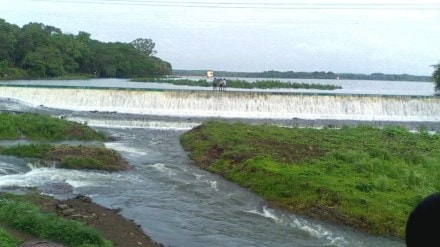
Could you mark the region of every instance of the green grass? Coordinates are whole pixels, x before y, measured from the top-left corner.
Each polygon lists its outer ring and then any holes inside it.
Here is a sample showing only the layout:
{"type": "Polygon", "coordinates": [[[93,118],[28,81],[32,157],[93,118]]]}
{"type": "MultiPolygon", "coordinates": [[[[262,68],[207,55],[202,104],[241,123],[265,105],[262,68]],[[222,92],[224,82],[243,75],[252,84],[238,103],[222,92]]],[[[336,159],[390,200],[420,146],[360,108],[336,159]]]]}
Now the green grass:
{"type": "MultiPolygon", "coordinates": [[[[63,219],[53,214],[42,213],[36,206],[23,200],[19,196],[7,194],[0,195],[0,222],[9,226],[17,230],[22,231],[39,238],[64,244],[71,247],[109,247],[114,246],[110,241],[106,240],[95,230],[76,221],[63,219]]],[[[0,232],[0,238],[8,239],[12,238],[8,234],[0,232]]]]}
{"type": "Polygon", "coordinates": [[[65,145],[55,146],[50,144],[44,143],[44,141],[67,140],[106,140],[105,135],[95,131],[89,127],[77,123],[38,114],[0,114],[0,139],[5,139],[10,140],[22,138],[40,141],[40,143],[36,143],[24,145],[20,145],[5,147],[0,146],[0,154],[21,157],[37,158],[46,160],[57,161],[60,168],[75,169],[87,169],[113,171],[124,170],[128,169],[128,164],[118,153],[113,150],[99,147],[89,147],[85,146],[73,147],[65,145]]]}
{"type": "Polygon", "coordinates": [[[58,146],[50,150],[45,158],[51,160],[59,160],[60,162],[59,167],[69,169],[89,169],[94,170],[117,171],[129,169],[129,165],[126,160],[122,158],[120,154],[114,150],[101,147],[82,147],[58,146]]]}
{"type": "Polygon", "coordinates": [[[44,158],[52,147],[54,146],[47,144],[31,144],[27,145],[19,145],[8,147],[4,147],[0,146],[0,154],[4,155],[8,155],[12,156],[21,157],[40,158],[44,158]]]}
{"type": "MultiPolygon", "coordinates": [[[[252,89],[256,88],[263,89],[277,89],[281,88],[304,89],[313,89],[328,90],[341,89],[341,87],[339,86],[325,84],[305,83],[298,83],[290,81],[288,82],[284,82],[277,80],[258,80],[253,82],[249,82],[244,80],[233,79],[235,80],[227,80],[227,88],[239,88],[252,89]]],[[[202,86],[200,87],[212,87],[212,83],[207,81],[206,79],[194,80],[187,79],[147,78],[135,78],[130,81],[139,82],[146,82],[167,83],[175,85],[202,86]]]]}
{"type": "Polygon", "coordinates": [[[55,146],[48,144],[31,144],[27,145],[19,145],[8,147],[0,147],[0,154],[5,155],[9,155],[19,157],[37,158],[57,162],[57,167],[69,169],[82,169],[97,170],[114,171],[125,170],[129,168],[128,163],[123,159],[121,155],[114,150],[100,147],[94,147],[82,146],[74,147],[66,145],[55,146]]]}
{"type": "Polygon", "coordinates": [[[0,227],[0,246],[3,247],[16,247],[20,242],[7,232],[7,231],[0,227]]]}
{"type": "Polygon", "coordinates": [[[5,139],[14,140],[23,138],[33,140],[65,140],[69,139],[80,140],[105,140],[106,138],[103,134],[95,131],[89,127],[78,123],[52,117],[46,115],[26,113],[24,114],[14,114],[2,113],[0,116],[0,139],[5,139]]]}
{"type": "Polygon", "coordinates": [[[401,127],[389,126],[382,129],[369,126],[346,127],[338,129],[285,128],[261,125],[249,125],[237,123],[207,122],[181,136],[181,143],[198,166],[218,174],[251,190],[278,206],[296,213],[302,214],[336,223],[348,225],[375,234],[398,237],[403,238],[407,217],[414,206],[430,193],[440,190],[440,136],[426,133],[411,133],[401,127]]]}

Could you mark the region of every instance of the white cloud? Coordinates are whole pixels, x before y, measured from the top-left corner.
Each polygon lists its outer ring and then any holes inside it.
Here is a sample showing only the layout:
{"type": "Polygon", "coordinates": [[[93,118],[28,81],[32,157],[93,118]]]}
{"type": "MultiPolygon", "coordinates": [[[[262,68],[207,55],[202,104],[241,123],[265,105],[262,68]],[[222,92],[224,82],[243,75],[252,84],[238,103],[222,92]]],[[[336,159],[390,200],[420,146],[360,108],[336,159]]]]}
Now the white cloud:
{"type": "MultiPolygon", "coordinates": [[[[232,4],[214,5],[220,1],[208,0],[203,1],[202,7],[188,7],[189,5],[198,5],[193,1],[182,0],[169,2],[164,0],[162,5],[173,6],[152,6],[148,1],[85,1],[17,0],[15,1],[2,1],[1,15],[6,21],[21,25],[31,21],[41,22],[61,28],[65,32],[76,33],[81,30],[91,33],[93,38],[105,41],[116,41],[129,42],[139,37],[152,38],[156,45],[158,56],[172,63],[174,68],[195,69],[214,68],[218,70],[254,71],[269,70],[287,70],[310,71],[331,70],[335,72],[355,72],[369,73],[376,72],[393,73],[430,74],[433,70],[428,66],[440,60],[440,54],[438,24],[440,20],[440,8],[432,9],[418,9],[411,0],[340,1],[336,6],[333,1],[322,0],[296,1],[285,1],[279,0],[275,2],[242,0],[240,8],[230,8],[232,4]],[[311,4],[313,5],[292,5],[292,3],[311,4]],[[187,7],[176,7],[181,3],[187,7]],[[366,6],[356,5],[363,2],[366,6]],[[282,3],[289,5],[272,5],[282,3]]],[[[440,6],[440,0],[425,0],[416,2],[425,7],[440,6]]],[[[221,3],[234,3],[234,1],[221,1],[221,3]]]]}

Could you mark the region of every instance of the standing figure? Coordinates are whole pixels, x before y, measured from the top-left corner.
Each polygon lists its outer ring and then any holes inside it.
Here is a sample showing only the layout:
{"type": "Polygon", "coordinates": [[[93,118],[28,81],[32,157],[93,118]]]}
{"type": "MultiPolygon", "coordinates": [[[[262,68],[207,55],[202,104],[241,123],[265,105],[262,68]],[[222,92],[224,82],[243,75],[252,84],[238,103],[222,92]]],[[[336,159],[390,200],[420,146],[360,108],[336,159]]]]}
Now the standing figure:
{"type": "Polygon", "coordinates": [[[224,79],[219,79],[219,90],[221,91],[225,91],[226,89],[226,79],[222,78],[224,79]]]}
{"type": "Polygon", "coordinates": [[[216,90],[217,88],[219,79],[215,78],[213,80],[213,90],[216,90]]]}
{"type": "Polygon", "coordinates": [[[227,83],[225,78],[223,78],[222,83],[223,91],[226,91],[226,85],[227,83]]]}

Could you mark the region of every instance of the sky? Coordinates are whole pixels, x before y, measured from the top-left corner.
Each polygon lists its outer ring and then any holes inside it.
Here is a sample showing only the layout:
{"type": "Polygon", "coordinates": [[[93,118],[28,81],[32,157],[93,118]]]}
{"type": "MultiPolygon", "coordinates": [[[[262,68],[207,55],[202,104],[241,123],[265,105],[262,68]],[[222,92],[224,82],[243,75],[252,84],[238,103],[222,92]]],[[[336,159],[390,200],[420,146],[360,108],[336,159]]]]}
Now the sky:
{"type": "Polygon", "coordinates": [[[81,30],[91,34],[91,38],[105,42],[130,42],[138,38],[150,38],[156,45],[156,56],[171,63],[174,69],[187,69],[225,71],[258,72],[271,70],[304,72],[323,71],[331,71],[335,73],[371,73],[431,75],[434,69],[431,65],[440,63],[440,0],[340,0],[336,1],[322,0],[275,0],[269,1],[253,0],[62,0],[0,0],[0,17],[10,23],[22,26],[30,22],[37,22],[59,28],[65,33],[77,34],[81,30]]]}

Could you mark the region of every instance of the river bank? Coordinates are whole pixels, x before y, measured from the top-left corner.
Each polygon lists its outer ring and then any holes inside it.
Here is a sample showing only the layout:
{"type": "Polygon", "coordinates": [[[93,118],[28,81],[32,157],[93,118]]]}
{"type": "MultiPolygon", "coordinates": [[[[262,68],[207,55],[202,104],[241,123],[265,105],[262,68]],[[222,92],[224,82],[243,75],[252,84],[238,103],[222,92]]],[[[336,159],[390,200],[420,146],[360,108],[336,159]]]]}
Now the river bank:
{"type": "MultiPolygon", "coordinates": [[[[157,247],[162,245],[151,240],[151,238],[145,234],[139,226],[132,221],[125,218],[119,214],[119,210],[115,209],[109,209],[101,206],[91,201],[90,197],[80,196],[65,200],[58,200],[53,197],[33,193],[21,196],[18,199],[35,204],[43,213],[55,215],[65,219],[78,221],[85,225],[97,230],[105,239],[111,241],[115,247],[134,247],[138,246],[157,247]]],[[[2,224],[1,227],[5,227],[6,231],[12,235],[18,242],[24,242],[40,240],[45,240],[22,231],[15,230],[12,228],[2,224]]]]}
{"type": "MultiPolygon", "coordinates": [[[[47,196],[41,195],[39,190],[28,188],[31,193],[20,196],[9,194],[0,194],[0,224],[1,234],[0,238],[9,247],[27,241],[46,240],[55,241],[72,246],[80,246],[86,235],[95,240],[93,246],[118,246],[122,247],[147,246],[160,246],[148,237],[139,226],[119,215],[119,210],[111,210],[92,202],[90,197],[78,196],[64,200],[60,200],[47,196]],[[71,222],[67,223],[52,216],[56,215],[60,218],[81,222],[83,227],[71,222]],[[99,236],[83,226],[88,226],[98,231],[105,240],[100,240],[99,236]],[[11,221],[11,212],[15,207],[18,218],[11,221]],[[37,225],[36,229],[25,225],[37,225]],[[69,232],[63,232],[63,228],[70,229],[69,232]],[[107,244],[106,240],[110,240],[113,244],[107,244]],[[41,212],[35,209],[33,205],[37,206],[41,212]],[[60,232],[54,232],[61,226],[60,232]],[[60,235],[67,235],[67,237],[56,237],[60,235]]],[[[107,136],[92,129],[88,126],[40,114],[0,114],[2,125],[0,129],[0,140],[18,140],[30,143],[7,146],[0,146],[0,155],[5,155],[19,157],[28,157],[41,160],[40,165],[44,166],[79,170],[101,170],[109,172],[131,169],[127,161],[116,151],[104,147],[90,146],[71,146],[64,144],[60,145],[50,144],[57,141],[77,140],[101,142],[110,140],[107,136]]],[[[45,185],[42,192],[60,194],[73,192],[73,187],[64,181],[45,185]]]]}
{"type": "Polygon", "coordinates": [[[300,215],[348,226],[376,235],[404,238],[405,224],[410,211],[427,195],[439,189],[438,184],[440,157],[440,136],[429,134],[423,130],[419,133],[412,133],[400,127],[388,126],[381,129],[370,126],[344,127],[340,129],[325,128],[320,130],[309,128],[283,128],[271,126],[218,122],[209,122],[195,128],[181,136],[181,143],[197,166],[221,176],[251,190],[271,202],[274,207],[279,207],[300,215]]]}

